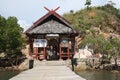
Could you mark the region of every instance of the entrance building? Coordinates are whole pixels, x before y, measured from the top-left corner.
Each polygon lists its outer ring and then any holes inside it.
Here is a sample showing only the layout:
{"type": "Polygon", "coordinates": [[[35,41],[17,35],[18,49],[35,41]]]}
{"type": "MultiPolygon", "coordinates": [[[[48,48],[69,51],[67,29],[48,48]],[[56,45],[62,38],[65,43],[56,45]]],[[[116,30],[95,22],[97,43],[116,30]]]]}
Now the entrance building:
{"type": "Polygon", "coordinates": [[[72,53],[74,56],[75,50],[75,38],[78,34],[78,31],[77,31],[69,24],[70,23],[58,14],[55,11],[59,8],[57,8],[54,10],[50,10],[46,8],[49,12],[48,13],[38,20],[27,30],[26,31],[25,33],[27,37],[27,39],[29,46],[29,54],[35,58],[38,59],[56,60],[59,59],[69,59],[72,57],[72,53]]]}

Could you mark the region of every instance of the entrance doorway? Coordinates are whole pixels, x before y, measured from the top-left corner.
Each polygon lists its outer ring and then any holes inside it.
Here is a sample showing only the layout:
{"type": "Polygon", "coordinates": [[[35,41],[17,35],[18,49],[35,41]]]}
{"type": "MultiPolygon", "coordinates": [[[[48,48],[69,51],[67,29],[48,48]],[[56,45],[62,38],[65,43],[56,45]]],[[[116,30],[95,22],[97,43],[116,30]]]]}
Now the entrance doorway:
{"type": "Polygon", "coordinates": [[[47,53],[46,51],[47,55],[47,59],[50,60],[58,60],[59,58],[59,42],[58,38],[48,38],[47,41],[48,41],[47,48],[47,53]]]}

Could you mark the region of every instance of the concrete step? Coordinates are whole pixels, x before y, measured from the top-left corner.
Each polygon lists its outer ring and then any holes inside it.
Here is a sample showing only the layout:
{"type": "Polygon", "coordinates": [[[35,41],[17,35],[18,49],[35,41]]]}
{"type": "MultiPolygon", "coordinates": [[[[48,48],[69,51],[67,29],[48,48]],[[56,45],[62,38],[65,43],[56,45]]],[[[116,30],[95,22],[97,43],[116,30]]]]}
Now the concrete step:
{"type": "Polygon", "coordinates": [[[66,61],[60,60],[58,61],[35,61],[34,65],[37,66],[35,65],[42,66],[63,66],[67,65],[66,61]]]}

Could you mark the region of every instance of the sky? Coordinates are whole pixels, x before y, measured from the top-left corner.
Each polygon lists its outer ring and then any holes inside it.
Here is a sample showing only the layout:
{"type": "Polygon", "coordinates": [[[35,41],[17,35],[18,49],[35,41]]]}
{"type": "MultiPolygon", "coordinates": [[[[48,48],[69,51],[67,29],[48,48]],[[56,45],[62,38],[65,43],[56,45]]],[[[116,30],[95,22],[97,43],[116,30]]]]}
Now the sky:
{"type": "MultiPolygon", "coordinates": [[[[48,11],[44,9],[44,6],[50,9],[51,11],[51,9],[55,9],[56,7],[60,6],[60,9],[56,11],[57,13],[61,15],[70,11],[71,10],[78,11],[76,10],[84,9],[86,7],[85,4],[86,0],[0,0],[0,15],[1,15],[6,18],[10,17],[8,16],[13,16],[17,17],[18,21],[18,22],[24,29],[25,30],[29,27],[37,20],[47,13],[48,11]]],[[[91,0],[92,2],[91,6],[101,6],[106,4],[109,0],[91,0]]],[[[116,8],[120,8],[120,4],[119,0],[111,0],[116,4],[115,6],[116,8]]]]}

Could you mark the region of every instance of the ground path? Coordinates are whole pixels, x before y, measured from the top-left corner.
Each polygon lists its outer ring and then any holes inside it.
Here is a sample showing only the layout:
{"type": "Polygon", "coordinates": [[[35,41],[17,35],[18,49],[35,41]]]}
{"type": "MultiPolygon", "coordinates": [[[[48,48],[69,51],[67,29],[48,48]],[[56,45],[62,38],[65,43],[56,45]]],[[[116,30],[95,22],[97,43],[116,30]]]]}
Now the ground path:
{"type": "Polygon", "coordinates": [[[30,69],[26,71],[21,72],[21,73],[14,77],[9,80],[86,80],[84,79],[73,72],[69,67],[65,66],[63,62],[57,61],[52,61],[50,62],[42,62],[38,65],[37,65],[32,69],[30,69]]]}

